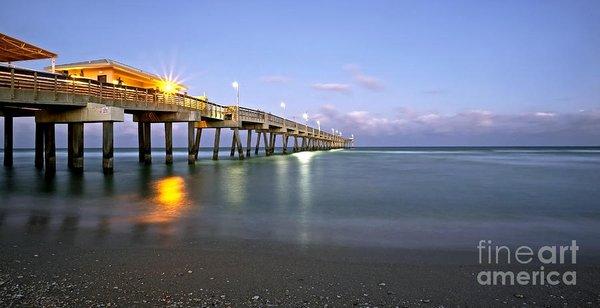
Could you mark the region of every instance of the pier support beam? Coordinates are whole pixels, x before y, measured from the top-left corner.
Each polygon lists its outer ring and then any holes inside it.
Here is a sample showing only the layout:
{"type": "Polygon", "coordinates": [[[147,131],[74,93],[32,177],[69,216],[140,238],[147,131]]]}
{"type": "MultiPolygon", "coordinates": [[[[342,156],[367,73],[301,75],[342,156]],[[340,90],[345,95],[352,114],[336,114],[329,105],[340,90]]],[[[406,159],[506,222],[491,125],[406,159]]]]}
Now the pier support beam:
{"type": "Polygon", "coordinates": [[[102,165],[104,174],[109,174],[113,173],[114,167],[114,151],[113,122],[103,122],[103,143],[102,141],[103,156],[102,165]]]}
{"type": "Polygon", "coordinates": [[[144,123],[143,134],[143,160],[144,164],[148,165],[152,163],[151,150],[151,124],[150,122],[146,122],[144,123]]]}
{"type": "Polygon", "coordinates": [[[236,144],[237,146],[236,136],[235,131],[237,131],[237,129],[235,129],[233,134],[232,135],[232,142],[231,146],[230,157],[233,157],[235,154],[236,144]]]}
{"type": "Polygon", "coordinates": [[[275,144],[276,138],[276,134],[274,133],[270,133],[269,148],[269,155],[273,155],[274,153],[275,144]]]}
{"type": "Polygon", "coordinates": [[[45,124],[39,123],[35,123],[35,168],[40,170],[43,169],[44,163],[44,134],[43,125],[45,124]]]}
{"type": "Polygon", "coordinates": [[[173,163],[173,147],[172,143],[173,139],[173,123],[171,122],[166,122],[164,123],[165,135],[165,164],[170,165],[173,163]]]}
{"type": "Polygon", "coordinates": [[[298,140],[297,136],[294,136],[294,141],[293,152],[298,152],[298,140]]]}
{"type": "Polygon", "coordinates": [[[56,172],[56,158],[55,135],[55,123],[44,123],[44,141],[45,143],[44,147],[45,153],[44,151],[45,161],[45,172],[46,176],[53,176],[56,172]]]}
{"type": "Polygon", "coordinates": [[[74,122],[72,123],[67,123],[68,129],[68,167],[72,170],[78,172],[82,172],[84,165],[84,160],[83,156],[84,152],[84,122],[74,122]]]}
{"type": "Polygon", "coordinates": [[[214,160],[218,160],[220,138],[221,128],[216,128],[215,131],[214,143],[213,148],[213,155],[212,159],[214,160]]]}
{"type": "Polygon", "coordinates": [[[290,137],[286,134],[284,134],[283,136],[282,134],[282,139],[283,145],[282,150],[283,154],[287,154],[288,151],[287,150],[288,137],[290,137]]]}
{"type": "Polygon", "coordinates": [[[259,151],[260,141],[261,136],[261,132],[259,130],[257,133],[257,137],[255,149],[255,155],[258,155],[259,151]]]}
{"type": "Polygon", "coordinates": [[[234,130],[234,140],[235,140],[238,151],[238,156],[240,160],[243,160],[244,158],[244,153],[238,127],[237,129],[236,127],[234,130]]]}
{"type": "Polygon", "coordinates": [[[202,128],[197,128],[196,131],[194,146],[194,157],[196,161],[198,159],[200,144],[202,132],[202,128]]]}
{"type": "Polygon", "coordinates": [[[252,130],[250,129],[248,129],[247,133],[246,148],[246,157],[250,157],[251,151],[252,132],[252,130]]]}
{"type": "Polygon", "coordinates": [[[138,157],[140,158],[138,160],[141,164],[144,160],[144,133],[145,123],[143,122],[138,122],[138,153],[139,153],[138,157]]]}
{"type": "Polygon", "coordinates": [[[195,150],[195,122],[188,122],[188,164],[192,165],[195,164],[195,157],[196,159],[195,150]]]}
{"type": "Polygon", "coordinates": [[[138,132],[139,154],[139,162],[146,164],[151,164],[152,160],[151,155],[151,122],[138,122],[138,132]]]}
{"type": "Polygon", "coordinates": [[[269,143],[267,139],[267,133],[265,132],[263,132],[263,140],[265,151],[265,155],[267,156],[271,155],[269,153],[269,143]]]}
{"type": "Polygon", "coordinates": [[[12,167],[13,165],[13,116],[5,116],[4,119],[4,167],[12,167]]]}

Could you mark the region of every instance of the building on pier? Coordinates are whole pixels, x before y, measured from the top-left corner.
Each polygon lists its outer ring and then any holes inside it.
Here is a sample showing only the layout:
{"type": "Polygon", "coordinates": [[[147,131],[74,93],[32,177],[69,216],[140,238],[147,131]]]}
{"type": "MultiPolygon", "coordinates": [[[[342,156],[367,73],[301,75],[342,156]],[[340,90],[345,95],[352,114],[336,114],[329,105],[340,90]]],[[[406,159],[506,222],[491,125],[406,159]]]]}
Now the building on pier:
{"type": "MultiPolygon", "coordinates": [[[[100,59],[94,60],[70,63],[56,65],[54,69],[58,72],[74,78],[79,78],[95,80],[105,83],[109,83],[147,89],[155,89],[170,93],[186,91],[186,87],[182,83],[144,71],[111,59],[100,59]]],[[[46,71],[51,71],[53,67],[46,67],[46,71]]]]}

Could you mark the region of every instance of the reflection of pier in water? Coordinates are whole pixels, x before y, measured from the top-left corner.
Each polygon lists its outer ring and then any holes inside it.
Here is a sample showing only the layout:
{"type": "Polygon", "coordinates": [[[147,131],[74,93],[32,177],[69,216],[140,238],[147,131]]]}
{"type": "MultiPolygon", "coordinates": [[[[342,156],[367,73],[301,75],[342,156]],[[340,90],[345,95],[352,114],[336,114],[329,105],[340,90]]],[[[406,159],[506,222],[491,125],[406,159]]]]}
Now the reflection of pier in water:
{"type": "MultiPolygon", "coordinates": [[[[191,203],[188,196],[185,180],[179,176],[166,176],[151,182],[147,173],[140,173],[141,178],[148,178],[148,187],[146,194],[126,198],[125,205],[132,208],[123,212],[121,207],[106,206],[100,209],[94,207],[88,208],[83,200],[76,205],[68,203],[55,204],[53,203],[32,205],[30,210],[16,208],[0,209],[0,232],[11,232],[17,224],[23,226],[25,234],[35,236],[50,237],[65,243],[71,243],[75,241],[79,230],[85,229],[91,232],[93,240],[101,241],[105,239],[112,233],[118,234],[132,229],[133,239],[142,241],[150,234],[158,237],[158,241],[162,243],[168,243],[171,239],[182,228],[178,223],[190,208],[191,203]]],[[[61,187],[69,194],[77,199],[82,198],[78,192],[85,189],[85,180],[80,183],[61,187]]],[[[189,231],[193,231],[193,226],[188,226],[189,231]]]]}

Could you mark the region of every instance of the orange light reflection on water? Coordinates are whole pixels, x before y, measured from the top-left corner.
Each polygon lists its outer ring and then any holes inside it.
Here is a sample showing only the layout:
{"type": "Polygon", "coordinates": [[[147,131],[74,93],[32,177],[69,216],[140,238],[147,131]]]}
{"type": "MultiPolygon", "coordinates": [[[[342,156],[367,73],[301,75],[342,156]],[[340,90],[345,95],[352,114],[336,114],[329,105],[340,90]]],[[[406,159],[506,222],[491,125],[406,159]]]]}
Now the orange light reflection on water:
{"type": "Polygon", "coordinates": [[[173,176],[158,180],[153,185],[154,197],[153,195],[151,207],[148,213],[139,218],[142,223],[158,224],[171,222],[182,216],[183,212],[188,208],[189,202],[187,198],[187,192],[185,182],[183,178],[178,176],[173,176]]]}

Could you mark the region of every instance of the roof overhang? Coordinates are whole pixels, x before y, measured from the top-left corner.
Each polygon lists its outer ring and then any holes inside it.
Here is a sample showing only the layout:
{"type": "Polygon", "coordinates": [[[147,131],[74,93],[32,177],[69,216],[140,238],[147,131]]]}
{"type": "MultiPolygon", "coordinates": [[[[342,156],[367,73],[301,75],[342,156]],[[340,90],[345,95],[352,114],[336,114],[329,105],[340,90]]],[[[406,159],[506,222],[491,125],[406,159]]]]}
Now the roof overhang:
{"type": "Polygon", "coordinates": [[[26,60],[34,60],[41,59],[56,58],[57,54],[20,40],[1,33],[0,34],[0,62],[10,62],[26,60]]]}

